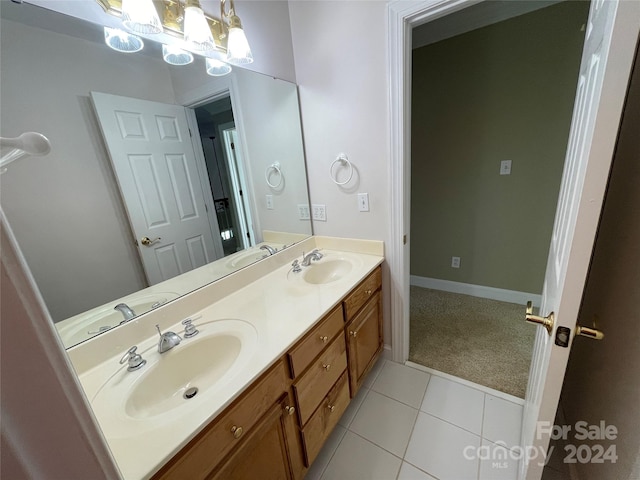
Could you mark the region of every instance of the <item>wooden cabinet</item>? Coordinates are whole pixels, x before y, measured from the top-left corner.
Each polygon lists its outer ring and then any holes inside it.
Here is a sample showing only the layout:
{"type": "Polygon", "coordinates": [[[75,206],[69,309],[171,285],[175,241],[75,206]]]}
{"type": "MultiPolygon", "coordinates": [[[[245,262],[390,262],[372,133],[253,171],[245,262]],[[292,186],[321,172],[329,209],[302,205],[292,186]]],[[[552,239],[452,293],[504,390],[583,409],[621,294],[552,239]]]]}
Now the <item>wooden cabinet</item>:
{"type": "Polygon", "coordinates": [[[275,448],[280,450],[278,458],[286,459],[287,476],[274,478],[297,478],[302,468],[300,439],[295,422],[295,408],[288,392],[290,382],[285,362],[281,360],[259,379],[237,400],[220,415],[154,476],[155,479],[201,479],[217,477],[220,470],[233,471],[239,475],[242,471],[233,467],[238,452],[255,450],[263,455],[269,447],[269,457],[273,457],[275,448]],[[271,441],[277,433],[279,442],[271,445],[271,441]],[[264,440],[270,444],[261,445],[264,440]]]}
{"type": "Polygon", "coordinates": [[[345,298],[343,303],[345,319],[345,331],[347,342],[349,375],[351,398],[355,396],[367,374],[374,364],[382,351],[383,344],[381,296],[381,269],[379,267],[371,274],[345,298]]]}
{"type": "Polygon", "coordinates": [[[272,367],[255,382],[158,472],[153,479],[185,479],[248,480],[252,479],[299,480],[316,457],[382,350],[381,271],[380,266],[345,296],[342,302],[326,315],[272,367]]]}

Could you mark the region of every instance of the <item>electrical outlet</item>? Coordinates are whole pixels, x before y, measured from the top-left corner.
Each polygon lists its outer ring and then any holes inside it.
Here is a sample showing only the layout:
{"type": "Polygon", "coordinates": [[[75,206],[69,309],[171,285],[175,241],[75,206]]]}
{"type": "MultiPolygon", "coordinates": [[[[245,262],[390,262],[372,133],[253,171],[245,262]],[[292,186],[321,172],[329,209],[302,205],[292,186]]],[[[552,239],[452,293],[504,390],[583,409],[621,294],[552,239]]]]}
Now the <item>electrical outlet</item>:
{"type": "Polygon", "coordinates": [[[298,204],[297,207],[298,207],[299,217],[300,220],[309,220],[310,218],[310,210],[309,205],[305,204],[298,204]]]}
{"type": "Polygon", "coordinates": [[[326,221],[326,206],[323,204],[313,204],[312,206],[312,210],[313,220],[324,221],[326,221]]]}
{"type": "Polygon", "coordinates": [[[453,256],[451,260],[451,267],[454,268],[460,268],[460,261],[461,261],[460,257],[457,257],[453,256]]]}
{"type": "Polygon", "coordinates": [[[266,205],[267,209],[272,210],[273,210],[274,206],[273,205],[273,195],[269,194],[267,194],[266,197],[266,205]]]}
{"type": "Polygon", "coordinates": [[[502,160],[500,166],[500,175],[510,175],[512,162],[511,160],[502,160]]]}
{"type": "Polygon", "coordinates": [[[359,193],[357,194],[358,202],[358,210],[362,212],[368,212],[369,210],[369,202],[368,193],[359,193]]]}

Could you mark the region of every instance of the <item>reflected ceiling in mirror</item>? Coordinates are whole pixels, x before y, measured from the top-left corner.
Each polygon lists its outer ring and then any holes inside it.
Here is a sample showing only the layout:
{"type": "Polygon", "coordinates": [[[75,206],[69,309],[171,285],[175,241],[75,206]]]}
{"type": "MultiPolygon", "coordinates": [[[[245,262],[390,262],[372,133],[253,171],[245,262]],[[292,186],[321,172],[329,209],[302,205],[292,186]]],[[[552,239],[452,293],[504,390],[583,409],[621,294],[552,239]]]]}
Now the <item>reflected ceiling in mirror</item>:
{"type": "MultiPolygon", "coordinates": [[[[145,40],[145,51],[133,54],[115,53],[104,44],[101,27],[31,5],[6,3],[2,5],[1,52],[1,137],[15,137],[28,130],[43,133],[51,142],[51,153],[41,157],[25,157],[13,163],[1,177],[2,207],[52,317],[60,331],[64,330],[63,341],[67,347],[108,330],[131,316],[124,308],[113,310],[118,303],[126,303],[136,316],[263,258],[271,252],[259,248],[264,242],[278,249],[312,235],[310,220],[300,219],[298,206],[309,203],[296,85],[236,67],[230,75],[216,79],[205,74],[204,59],[197,56],[193,64],[180,67],[167,65],[162,59],[161,47],[145,40]],[[179,276],[151,281],[140,254],[142,236],[132,228],[132,208],[123,197],[121,183],[114,169],[113,152],[92,102],[91,91],[122,98],[168,105],[184,105],[200,176],[191,180],[191,186],[202,186],[206,205],[198,206],[209,219],[216,242],[214,260],[185,267],[179,276]],[[244,228],[239,225],[237,209],[244,202],[244,228]],[[283,181],[278,182],[271,167],[278,162],[283,181]],[[242,197],[237,189],[244,187],[242,197]]],[[[152,242],[157,237],[151,228],[147,235],[152,242]]]]}

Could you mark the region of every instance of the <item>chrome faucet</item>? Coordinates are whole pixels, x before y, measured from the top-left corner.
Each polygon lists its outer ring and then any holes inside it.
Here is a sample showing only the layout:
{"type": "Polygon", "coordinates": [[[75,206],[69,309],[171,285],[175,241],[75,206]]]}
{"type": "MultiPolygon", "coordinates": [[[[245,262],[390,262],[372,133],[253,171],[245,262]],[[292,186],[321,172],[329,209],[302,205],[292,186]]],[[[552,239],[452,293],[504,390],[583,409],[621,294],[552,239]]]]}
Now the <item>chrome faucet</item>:
{"type": "Polygon", "coordinates": [[[314,249],[313,251],[306,255],[303,254],[303,259],[301,265],[306,267],[310,265],[312,260],[315,261],[319,261],[324,256],[317,250],[319,249],[314,249]]]}
{"type": "Polygon", "coordinates": [[[160,340],[158,344],[158,352],[162,354],[166,352],[179,344],[182,340],[180,336],[174,332],[170,331],[163,333],[161,332],[158,324],[155,324],[156,328],[160,336],[160,340]]]}
{"type": "Polygon", "coordinates": [[[260,247],[261,250],[267,250],[270,256],[271,255],[276,254],[277,250],[270,246],[266,244],[265,244],[260,247]]]}
{"type": "Polygon", "coordinates": [[[124,319],[121,323],[124,323],[130,320],[136,316],[136,312],[125,303],[120,303],[114,307],[114,310],[118,311],[123,315],[124,319]]]}

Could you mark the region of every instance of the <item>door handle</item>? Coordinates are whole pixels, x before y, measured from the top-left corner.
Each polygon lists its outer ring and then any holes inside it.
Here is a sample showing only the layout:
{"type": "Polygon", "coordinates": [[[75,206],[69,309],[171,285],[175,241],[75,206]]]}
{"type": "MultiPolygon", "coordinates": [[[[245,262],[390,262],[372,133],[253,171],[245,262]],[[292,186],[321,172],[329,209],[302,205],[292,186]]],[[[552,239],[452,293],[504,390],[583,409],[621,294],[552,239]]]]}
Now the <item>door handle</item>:
{"type": "Polygon", "coordinates": [[[161,237],[158,237],[152,240],[148,237],[146,236],[141,239],[141,241],[142,245],[146,246],[150,246],[155,243],[161,240],[161,237]]]}
{"type": "Polygon", "coordinates": [[[582,336],[596,340],[602,340],[604,337],[604,333],[597,329],[577,325],[576,330],[576,336],[582,336]]]}
{"type": "Polygon", "coordinates": [[[554,312],[551,312],[547,317],[543,317],[533,314],[532,302],[528,300],[526,308],[525,319],[527,322],[545,327],[548,333],[551,334],[553,329],[554,323],[554,312]]]}

